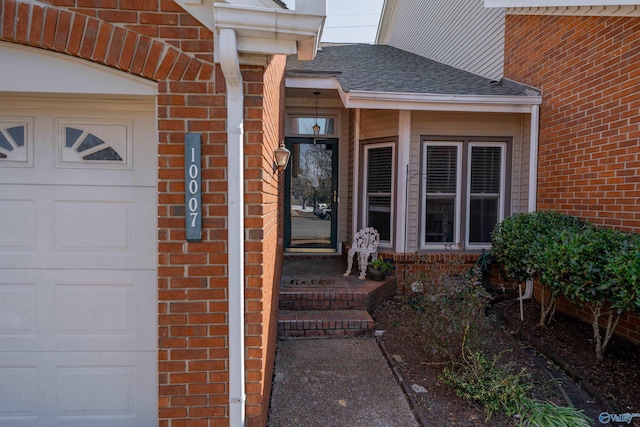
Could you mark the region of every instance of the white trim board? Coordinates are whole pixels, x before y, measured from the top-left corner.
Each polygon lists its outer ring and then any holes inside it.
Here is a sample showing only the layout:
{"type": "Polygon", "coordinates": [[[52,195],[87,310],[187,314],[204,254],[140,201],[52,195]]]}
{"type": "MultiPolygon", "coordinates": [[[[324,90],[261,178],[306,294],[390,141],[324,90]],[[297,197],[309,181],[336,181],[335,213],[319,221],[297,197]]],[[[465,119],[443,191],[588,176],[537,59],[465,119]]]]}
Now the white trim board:
{"type": "Polygon", "coordinates": [[[157,83],[120,71],[67,55],[5,42],[0,42],[0,56],[2,60],[2,79],[0,79],[0,92],[43,93],[56,93],[112,95],[157,96],[157,83]]]}
{"type": "Polygon", "coordinates": [[[501,7],[505,8],[514,7],[555,7],[578,6],[610,6],[633,5],[638,5],[638,0],[484,0],[485,7],[501,7]]]}

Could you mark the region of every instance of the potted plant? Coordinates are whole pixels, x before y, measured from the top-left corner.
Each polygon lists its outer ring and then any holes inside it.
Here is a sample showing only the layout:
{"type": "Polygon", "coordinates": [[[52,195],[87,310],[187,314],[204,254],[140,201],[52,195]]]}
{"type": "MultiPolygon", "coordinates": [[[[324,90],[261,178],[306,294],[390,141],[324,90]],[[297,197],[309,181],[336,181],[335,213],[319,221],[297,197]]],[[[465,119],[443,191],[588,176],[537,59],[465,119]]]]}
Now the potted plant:
{"type": "Polygon", "coordinates": [[[377,258],[369,264],[368,269],[369,277],[373,280],[380,281],[384,280],[386,275],[392,272],[395,268],[392,260],[388,259],[377,258]]]}

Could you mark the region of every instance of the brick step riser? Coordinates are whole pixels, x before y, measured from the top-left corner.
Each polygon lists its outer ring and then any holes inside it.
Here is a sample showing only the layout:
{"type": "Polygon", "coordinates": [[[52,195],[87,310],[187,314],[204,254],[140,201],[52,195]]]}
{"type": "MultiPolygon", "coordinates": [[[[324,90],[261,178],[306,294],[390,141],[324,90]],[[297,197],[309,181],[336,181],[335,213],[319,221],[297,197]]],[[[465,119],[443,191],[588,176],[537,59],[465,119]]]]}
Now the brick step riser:
{"type": "Polygon", "coordinates": [[[337,312],[317,312],[311,311],[303,314],[299,312],[289,312],[280,314],[278,322],[278,336],[283,339],[290,338],[321,338],[344,337],[354,337],[372,335],[374,328],[374,322],[366,311],[351,311],[352,315],[345,315],[345,311],[337,312]]]}
{"type": "Polygon", "coordinates": [[[368,295],[366,293],[341,291],[281,291],[279,308],[283,310],[367,310],[370,306],[368,295]]]}

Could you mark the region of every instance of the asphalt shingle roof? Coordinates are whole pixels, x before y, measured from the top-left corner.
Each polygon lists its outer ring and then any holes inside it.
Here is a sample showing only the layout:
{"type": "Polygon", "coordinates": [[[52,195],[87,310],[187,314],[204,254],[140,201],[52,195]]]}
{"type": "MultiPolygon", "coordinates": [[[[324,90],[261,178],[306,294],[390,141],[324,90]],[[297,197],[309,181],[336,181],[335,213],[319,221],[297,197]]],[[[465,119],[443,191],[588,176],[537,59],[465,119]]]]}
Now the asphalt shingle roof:
{"type": "Polygon", "coordinates": [[[294,55],[287,58],[287,75],[296,76],[335,76],[345,92],[353,91],[392,92],[422,94],[455,95],[520,96],[527,95],[516,88],[503,86],[494,81],[391,46],[383,45],[352,44],[322,47],[313,61],[299,62],[294,55]]]}

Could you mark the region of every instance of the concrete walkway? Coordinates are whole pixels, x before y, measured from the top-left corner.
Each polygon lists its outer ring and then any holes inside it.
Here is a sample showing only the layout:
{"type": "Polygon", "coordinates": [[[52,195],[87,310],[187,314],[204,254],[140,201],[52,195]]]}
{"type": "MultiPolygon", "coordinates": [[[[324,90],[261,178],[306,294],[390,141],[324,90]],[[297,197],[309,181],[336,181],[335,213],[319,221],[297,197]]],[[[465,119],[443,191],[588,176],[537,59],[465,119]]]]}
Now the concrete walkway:
{"type": "Polygon", "coordinates": [[[347,339],[302,339],[279,341],[278,346],[269,422],[269,427],[394,427],[415,427],[419,426],[402,391],[373,338],[347,339]]]}

